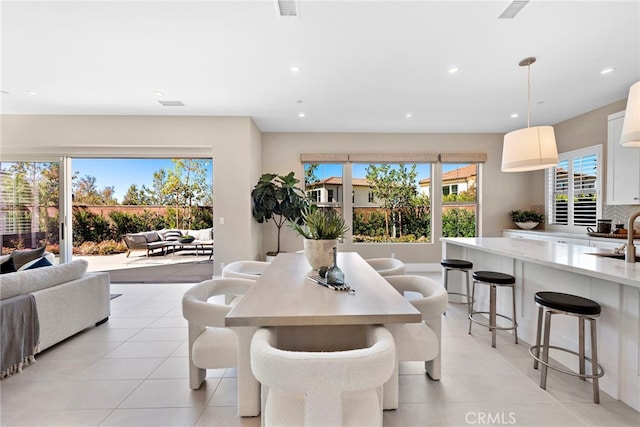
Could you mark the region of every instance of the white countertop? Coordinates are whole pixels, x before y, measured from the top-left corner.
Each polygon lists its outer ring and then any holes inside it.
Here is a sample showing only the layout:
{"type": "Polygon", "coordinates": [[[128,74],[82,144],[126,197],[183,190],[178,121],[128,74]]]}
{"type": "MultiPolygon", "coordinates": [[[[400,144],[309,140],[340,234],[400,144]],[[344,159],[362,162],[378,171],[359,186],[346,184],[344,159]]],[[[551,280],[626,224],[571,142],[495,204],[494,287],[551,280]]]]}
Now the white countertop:
{"type": "Polygon", "coordinates": [[[487,237],[483,238],[441,238],[442,242],[485,251],[525,261],[602,279],[635,287],[640,289],[640,263],[628,263],[623,260],[607,258],[588,254],[592,253],[606,253],[610,251],[587,246],[553,242],[549,241],[495,237],[487,237]]]}
{"type": "MultiPolygon", "coordinates": [[[[592,240],[603,241],[615,243],[623,244],[627,242],[627,238],[626,234],[623,238],[605,237],[591,236],[585,232],[583,233],[558,231],[539,229],[526,230],[522,229],[517,229],[504,229],[504,231],[522,233],[526,234],[547,235],[577,239],[592,240]]],[[[635,244],[640,244],[640,239],[634,239],[635,244]]],[[[636,233],[638,232],[636,229],[636,233]]]]}

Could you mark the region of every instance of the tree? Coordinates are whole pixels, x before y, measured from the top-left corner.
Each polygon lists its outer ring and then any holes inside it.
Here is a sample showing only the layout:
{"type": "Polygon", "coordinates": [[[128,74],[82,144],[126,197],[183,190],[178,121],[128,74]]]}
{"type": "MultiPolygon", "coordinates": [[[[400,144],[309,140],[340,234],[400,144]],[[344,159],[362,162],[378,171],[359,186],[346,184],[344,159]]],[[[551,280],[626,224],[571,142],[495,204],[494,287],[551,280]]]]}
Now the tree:
{"type": "Polygon", "coordinates": [[[151,198],[149,194],[149,189],[144,185],[139,189],[136,184],[131,184],[124,196],[122,202],[123,205],[147,205],[152,204],[151,198]]]}
{"type": "Polygon", "coordinates": [[[319,166],[320,165],[316,163],[314,164],[309,164],[305,165],[304,174],[304,180],[305,186],[307,186],[312,183],[319,181],[318,177],[315,174],[319,166]]]}
{"type": "Polygon", "coordinates": [[[117,200],[113,196],[115,190],[113,186],[108,186],[98,190],[96,177],[88,175],[85,175],[72,184],[74,199],[73,198],[74,205],[113,205],[117,204],[117,200]]]}
{"type": "Polygon", "coordinates": [[[193,218],[192,211],[194,205],[211,193],[211,188],[207,183],[207,171],[208,161],[197,159],[172,159],[173,167],[167,174],[164,183],[162,193],[169,197],[176,210],[176,227],[191,228],[193,218]],[[185,212],[181,221],[179,215],[181,206],[185,212]]]}
{"type": "Polygon", "coordinates": [[[384,202],[382,207],[390,211],[392,228],[391,233],[389,231],[389,220],[385,217],[386,229],[386,234],[396,238],[396,227],[401,225],[401,215],[399,215],[399,208],[410,206],[412,198],[417,194],[415,181],[417,176],[416,166],[414,163],[409,170],[404,164],[399,164],[398,167],[393,167],[389,164],[384,164],[380,165],[369,165],[366,169],[366,176],[375,198],[384,202]]]}

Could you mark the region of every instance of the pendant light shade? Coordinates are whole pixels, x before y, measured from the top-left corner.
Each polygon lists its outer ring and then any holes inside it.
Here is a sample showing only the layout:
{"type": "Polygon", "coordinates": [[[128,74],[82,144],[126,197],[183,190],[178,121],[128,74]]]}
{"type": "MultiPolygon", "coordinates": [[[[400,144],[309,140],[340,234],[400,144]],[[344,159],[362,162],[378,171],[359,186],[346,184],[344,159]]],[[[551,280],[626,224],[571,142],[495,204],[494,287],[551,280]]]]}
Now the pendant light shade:
{"type": "Polygon", "coordinates": [[[558,156],[553,126],[538,126],[525,128],[510,132],[504,136],[502,163],[501,171],[506,172],[516,172],[529,171],[543,169],[557,165],[558,161],[558,156]]]}
{"type": "Polygon", "coordinates": [[[624,147],[640,147],[640,81],[632,85],[629,92],[621,136],[620,145],[624,147]]]}
{"type": "Polygon", "coordinates": [[[504,137],[502,163],[501,170],[504,172],[520,172],[538,170],[547,168],[558,165],[558,156],[554,130],[552,126],[544,126],[530,127],[530,65],[534,63],[536,59],[532,57],[521,60],[519,66],[528,66],[528,107],[527,128],[520,129],[506,134],[504,137]]]}

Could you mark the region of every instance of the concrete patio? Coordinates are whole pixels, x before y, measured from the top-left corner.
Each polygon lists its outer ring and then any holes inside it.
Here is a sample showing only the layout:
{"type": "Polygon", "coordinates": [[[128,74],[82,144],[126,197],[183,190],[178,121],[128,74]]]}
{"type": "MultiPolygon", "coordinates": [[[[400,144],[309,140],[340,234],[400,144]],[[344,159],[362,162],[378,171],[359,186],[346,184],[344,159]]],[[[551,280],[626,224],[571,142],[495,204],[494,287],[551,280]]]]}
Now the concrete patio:
{"type": "Polygon", "coordinates": [[[196,283],[211,278],[213,274],[213,260],[209,260],[209,255],[196,255],[194,251],[181,251],[174,253],[170,253],[164,256],[160,254],[154,254],[148,257],[142,253],[132,253],[128,258],[125,253],[110,255],[78,256],[74,255],[73,259],[84,259],[89,263],[88,271],[104,271],[110,273],[111,283],[196,283]]]}

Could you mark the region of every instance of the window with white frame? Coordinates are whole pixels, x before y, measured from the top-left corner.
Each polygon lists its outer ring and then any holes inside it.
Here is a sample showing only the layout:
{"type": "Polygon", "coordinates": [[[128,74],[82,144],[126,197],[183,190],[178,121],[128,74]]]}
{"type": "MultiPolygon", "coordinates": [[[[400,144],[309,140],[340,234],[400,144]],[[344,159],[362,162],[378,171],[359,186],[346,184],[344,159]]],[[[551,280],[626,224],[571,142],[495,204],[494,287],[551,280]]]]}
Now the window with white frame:
{"type": "Polygon", "coordinates": [[[602,145],[594,146],[559,154],[559,162],[557,166],[548,169],[546,178],[547,222],[561,228],[580,228],[596,225],[596,218],[600,216],[602,207],[601,186],[602,179],[601,174],[602,145]]]}

